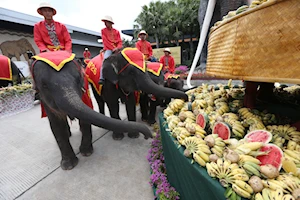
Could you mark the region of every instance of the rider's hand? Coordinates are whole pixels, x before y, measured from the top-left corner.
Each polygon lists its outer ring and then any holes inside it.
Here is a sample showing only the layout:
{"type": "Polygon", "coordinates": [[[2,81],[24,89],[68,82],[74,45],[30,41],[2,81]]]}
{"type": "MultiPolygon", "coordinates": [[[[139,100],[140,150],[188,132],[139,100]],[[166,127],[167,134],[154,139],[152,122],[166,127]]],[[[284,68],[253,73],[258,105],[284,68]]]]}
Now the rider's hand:
{"type": "Polygon", "coordinates": [[[118,48],[115,48],[111,51],[114,52],[118,50],[118,48]]]}

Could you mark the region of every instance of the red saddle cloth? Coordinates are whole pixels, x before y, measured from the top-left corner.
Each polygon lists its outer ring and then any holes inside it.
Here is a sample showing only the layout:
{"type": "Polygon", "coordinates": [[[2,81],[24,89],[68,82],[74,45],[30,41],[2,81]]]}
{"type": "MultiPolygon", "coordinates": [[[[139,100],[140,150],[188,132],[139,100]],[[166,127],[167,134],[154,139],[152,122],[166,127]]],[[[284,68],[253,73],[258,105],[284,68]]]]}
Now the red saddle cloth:
{"type": "Polygon", "coordinates": [[[90,61],[89,57],[88,59],[87,57],[85,60],[84,58],[84,63],[87,65],[90,61]]]}
{"type": "MultiPolygon", "coordinates": [[[[36,60],[42,61],[46,63],[51,67],[58,71],[62,69],[65,64],[71,61],[75,58],[75,54],[72,54],[66,51],[52,51],[54,52],[49,52],[41,53],[32,57],[36,60]]],[[[82,101],[88,106],[93,109],[92,100],[91,101],[88,85],[88,78],[81,67],[79,65],[78,68],[83,71],[82,72],[84,75],[84,87],[85,91],[82,96],[82,101]]],[[[45,113],[44,105],[41,103],[42,118],[47,116],[46,111],[45,113]]],[[[36,62],[34,62],[33,64],[33,68],[34,66],[36,62]]]]}
{"type": "Polygon", "coordinates": [[[85,72],[88,78],[88,81],[92,84],[94,88],[97,92],[100,96],[101,95],[102,85],[99,85],[100,74],[102,66],[102,65],[104,58],[104,54],[103,52],[101,53],[89,61],[89,62],[85,70],[85,72]]]}
{"type": "Polygon", "coordinates": [[[12,72],[10,59],[8,57],[1,55],[0,56],[0,80],[5,80],[12,81],[12,72]]]}
{"type": "Polygon", "coordinates": [[[148,71],[157,76],[159,76],[159,73],[160,75],[162,68],[163,70],[163,64],[158,62],[151,62],[147,63],[147,71],[148,71]]]}
{"type": "Polygon", "coordinates": [[[126,60],[132,65],[136,67],[142,71],[145,72],[146,70],[146,66],[144,58],[144,55],[136,48],[124,48],[121,52],[121,53],[126,60]]]}
{"type": "Polygon", "coordinates": [[[173,74],[168,72],[167,74],[166,72],[165,76],[164,74],[165,80],[171,79],[172,78],[177,79],[181,76],[179,75],[173,74]]]}

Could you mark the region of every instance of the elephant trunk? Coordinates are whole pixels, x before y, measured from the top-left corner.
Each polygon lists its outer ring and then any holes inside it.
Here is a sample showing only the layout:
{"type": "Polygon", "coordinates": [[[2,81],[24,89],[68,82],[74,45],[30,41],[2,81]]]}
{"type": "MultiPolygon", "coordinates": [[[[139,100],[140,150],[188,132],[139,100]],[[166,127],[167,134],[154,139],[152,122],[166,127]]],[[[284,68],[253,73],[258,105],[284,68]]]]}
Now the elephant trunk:
{"type": "Polygon", "coordinates": [[[71,117],[74,117],[102,128],[116,132],[140,132],[144,135],[145,139],[151,138],[152,135],[149,129],[145,125],[134,122],[124,121],[108,117],[102,114],[95,111],[89,107],[85,104],[83,102],[80,97],[73,89],[64,87],[63,95],[55,100],[57,107],[71,117]]]}
{"type": "Polygon", "coordinates": [[[151,79],[148,75],[144,76],[138,76],[137,80],[138,86],[139,84],[139,89],[146,93],[151,94],[152,94],[158,97],[171,98],[176,98],[183,99],[186,101],[188,100],[188,96],[183,92],[178,90],[162,87],[158,85],[154,82],[151,79]]]}

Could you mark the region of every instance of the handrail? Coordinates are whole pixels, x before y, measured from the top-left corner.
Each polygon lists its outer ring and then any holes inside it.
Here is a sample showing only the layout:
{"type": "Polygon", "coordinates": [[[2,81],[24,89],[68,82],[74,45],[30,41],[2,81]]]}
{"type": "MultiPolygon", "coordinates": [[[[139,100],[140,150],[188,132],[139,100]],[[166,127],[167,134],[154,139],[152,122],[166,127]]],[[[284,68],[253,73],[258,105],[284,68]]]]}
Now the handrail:
{"type": "Polygon", "coordinates": [[[214,7],[215,9],[216,0],[209,0],[206,13],[205,16],[204,21],[201,32],[200,36],[199,41],[193,62],[187,78],[187,84],[188,88],[192,88],[193,87],[191,84],[191,78],[201,54],[204,44],[210,24],[213,15],[214,7]]]}

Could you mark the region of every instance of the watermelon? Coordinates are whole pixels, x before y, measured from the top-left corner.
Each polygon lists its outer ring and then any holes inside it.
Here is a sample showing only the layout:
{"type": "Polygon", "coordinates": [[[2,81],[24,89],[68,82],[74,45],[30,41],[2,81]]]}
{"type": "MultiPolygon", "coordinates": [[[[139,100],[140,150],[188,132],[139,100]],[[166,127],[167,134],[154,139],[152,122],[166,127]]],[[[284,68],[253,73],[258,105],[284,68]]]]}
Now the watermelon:
{"type": "Polygon", "coordinates": [[[218,134],[218,136],[224,140],[226,140],[230,138],[231,132],[229,125],[225,124],[227,123],[221,122],[216,122],[214,126],[212,132],[214,134],[218,134]]]}
{"type": "Polygon", "coordinates": [[[255,130],[249,133],[244,136],[244,139],[246,139],[246,141],[251,142],[261,142],[266,143],[266,144],[270,142],[272,138],[272,134],[270,132],[263,130],[255,130]]]}
{"type": "Polygon", "coordinates": [[[205,114],[200,113],[200,114],[197,115],[196,119],[196,123],[204,129],[205,129],[206,125],[207,125],[209,120],[208,121],[208,116],[205,114]]]}
{"type": "Polygon", "coordinates": [[[268,154],[266,155],[257,156],[256,158],[259,160],[260,160],[261,164],[260,164],[261,166],[269,164],[272,165],[278,169],[278,171],[280,171],[282,164],[283,155],[283,151],[277,146],[274,144],[266,144],[259,150],[262,152],[268,152],[268,154]]]}

